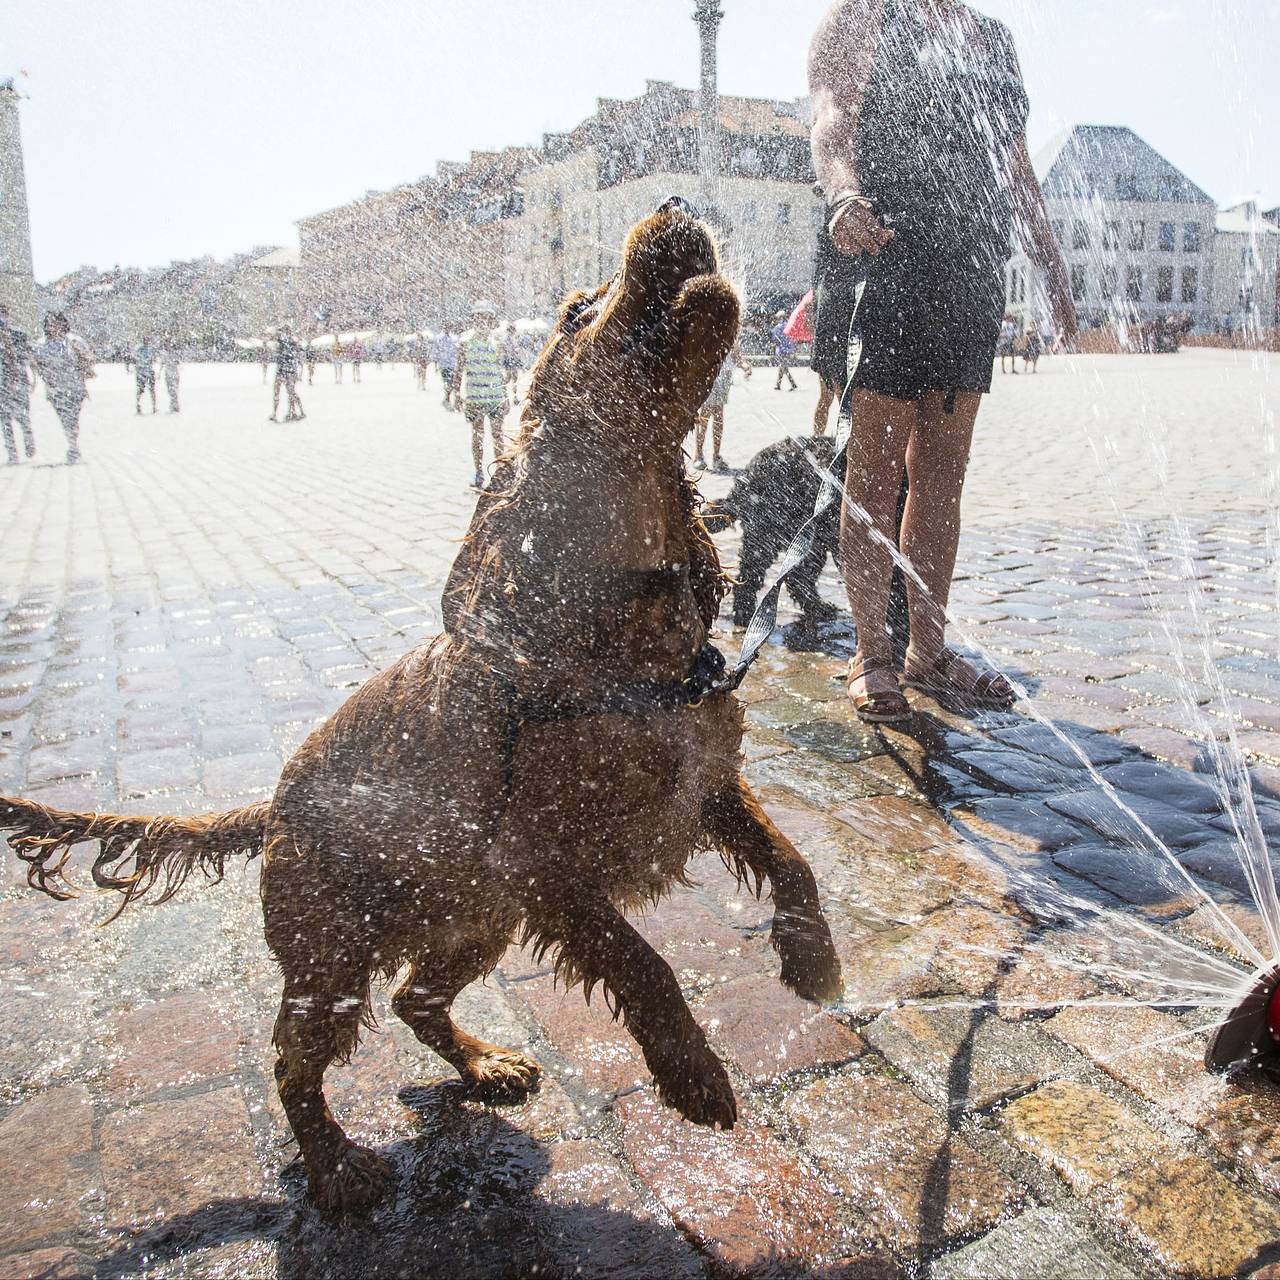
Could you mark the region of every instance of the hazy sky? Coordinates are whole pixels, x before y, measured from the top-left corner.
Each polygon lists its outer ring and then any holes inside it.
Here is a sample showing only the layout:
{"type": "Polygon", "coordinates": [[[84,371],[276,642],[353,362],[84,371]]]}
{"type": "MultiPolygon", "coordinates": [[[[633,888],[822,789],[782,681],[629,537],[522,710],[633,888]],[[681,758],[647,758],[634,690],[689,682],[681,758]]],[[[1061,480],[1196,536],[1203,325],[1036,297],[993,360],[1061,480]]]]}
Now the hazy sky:
{"type": "MultiPolygon", "coordinates": [[[[440,158],[464,158],[470,150],[539,141],[543,131],[568,129],[593,110],[597,96],[631,97],[652,77],[696,87],[699,56],[689,0],[121,0],[0,0],[0,75],[14,72],[24,93],[23,128],[37,277],[47,280],[82,263],[149,265],[208,252],[220,257],[256,244],[293,242],[295,218],[432,171],[440,158]]],[[[977,7],[1008,22],[1016,37],[1033,105],[1030,130],[1033,149],[1070,123],[1127,124],[1221,202],[1259,189],[1280,202],[1280,141],[1261,122],[1280,120],[1280,80],[1273,67],[1280,34],[1276,0],[979,0],[977,7]]],[[[725,93],[787,98],[806,93],[805,56],[810,34],[828,0],[721,0],[720,85],[725,93]]]]}

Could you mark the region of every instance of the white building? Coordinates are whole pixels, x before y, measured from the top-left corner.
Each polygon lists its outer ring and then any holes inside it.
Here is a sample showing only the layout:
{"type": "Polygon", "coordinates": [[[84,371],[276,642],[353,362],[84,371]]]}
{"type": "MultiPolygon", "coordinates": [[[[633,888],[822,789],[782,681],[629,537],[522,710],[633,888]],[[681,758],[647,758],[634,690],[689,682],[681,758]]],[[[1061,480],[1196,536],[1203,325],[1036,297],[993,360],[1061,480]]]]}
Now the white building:
{"type": "MultiPolygon", "coordinates": [[[[1214,313],[1215,207],[1213,199],[1127,127],[1078,125],[1058,137],[1035,157],[1034,166],[1044,192],[1050,219],[1064,258],[1081,326],[1124,325],[1178,315],[1189,315],[1197,326],[1208,326],[1214,313]]],[[[1006,295],[1011,313],[1023,320],[1040,319],[1046,311],[1042,289],[1022,251],[1009,263],[1006,295]]]]}
{"type": "Polygon", "coordinates": [[[1280,325],[1280,279],[1277,268],[1280,257],[1280,228],[1274,219],[1274,212],[1260,211],[1257,200],[1248,200],[1224,208],[1217,214],[1214,253],[1212,308],[1214,320],[1224,328],[1234,331],[1255,332],[1280,325]]]}
{"type": "Polygon", "coordinates": [[[570,133],[544,137],[541,163],[523,175],[522,248],[517,258],[525,275],[517,288],[535,310],[550,311],[573,289],[594,287],[615,270],[628,229],[672,194],[681,194],[706,212],[718,232],[724,269],[749,305],[766,309],[791,303],[809,288],[823,204],[815,194],[809,147],[806,103],[726,97],[719,98],[719,160],[715,176],[706,182],[699,174],[697,94],[666,82],[649,81],[642,97],[628,101],[601,99],[596,113],[570,133]]]}

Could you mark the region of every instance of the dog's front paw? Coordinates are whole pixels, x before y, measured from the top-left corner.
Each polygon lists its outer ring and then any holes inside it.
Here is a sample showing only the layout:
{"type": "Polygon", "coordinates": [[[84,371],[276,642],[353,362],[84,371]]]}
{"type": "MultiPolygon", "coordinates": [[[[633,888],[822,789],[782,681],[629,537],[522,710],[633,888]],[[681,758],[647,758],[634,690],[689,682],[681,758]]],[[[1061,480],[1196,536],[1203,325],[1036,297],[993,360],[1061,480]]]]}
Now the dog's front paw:
{"type": "Polygon", "coordinates": [[[393,1176],[393,1169],[389,1162],[370,1149],[345,1141],[326,1170],[311,1173],[309,1180],[309,1192],[314,1203],[324,1212],[348,1212],[369,1207],[382,1199],[393,1176]]]}
{"type": "Polygon", "coordinates": [[[781,960],[781,981],[802,998],[821,1003],[832,1003],[842,995],[843,986],[840,962],[824,919],[809,920],[780,915],[775,917],[771,937],[772,943],[781,960]]]}
{"type": "Polygon", "coordinates": [[[724,1066],[703,1039],[701,1044],[689,1043],[654,1075],[659,1098],[693,1123],[727,1130],[732,1128],[737,1119],[737,1106],[732,1086],[724,1066]]]}

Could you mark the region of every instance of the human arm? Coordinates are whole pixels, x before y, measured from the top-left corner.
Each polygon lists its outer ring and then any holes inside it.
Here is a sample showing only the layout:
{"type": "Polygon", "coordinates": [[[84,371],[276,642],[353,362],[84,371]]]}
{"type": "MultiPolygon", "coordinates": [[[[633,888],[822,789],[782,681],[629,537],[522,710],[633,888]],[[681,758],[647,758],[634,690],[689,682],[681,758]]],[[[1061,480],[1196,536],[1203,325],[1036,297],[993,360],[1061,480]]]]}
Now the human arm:
{"type": "Polygon", "coordinates": [[[858,175],[858,143],[861,107],[872,70],[884,13],[884,0],[838,0],[822,19],[809,50],[809,78],[812,112],[811,147],[815,172],[832,210],[829,230],[838,251],[855,256],[866,251],[876,255],[894,234],[884,227],[860,191],[858,175]]]}
{"type": "Polygon", "coordinates": [[[1025,134],[1021,134],[1014,146],[1010,158],[1010,178],[1015,220],[1021,242],[1033,266],[1044,280],[1055,327],[1070,342],[1078,337],[1078,323],[1066,268],[1049,220],[1042,191],[1029,155],[1025,134]]]}

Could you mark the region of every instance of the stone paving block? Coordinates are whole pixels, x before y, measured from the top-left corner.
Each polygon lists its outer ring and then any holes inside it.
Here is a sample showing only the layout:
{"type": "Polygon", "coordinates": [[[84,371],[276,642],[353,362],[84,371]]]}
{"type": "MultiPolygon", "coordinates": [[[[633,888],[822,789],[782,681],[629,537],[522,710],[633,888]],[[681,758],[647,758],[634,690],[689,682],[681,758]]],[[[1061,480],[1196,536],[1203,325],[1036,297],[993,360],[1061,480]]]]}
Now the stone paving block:
{"type": "Polygon", "coordinates": [[[1082,843],[1058,851],[1052,856],[1056,864],[1130,904],[1167,913],[1192,910],[1199,902],[1166,859],[1157,853],[1104,843],[1082,843]]]}
{"type": "Polygon", "coordinates": [[[556,1044],[580,1079],[583,1088],[591,1093],[613,1094],[649,1080],[650,1074],[638,1047],[619,1022],[614,1021],[601,994],[596,992],[589,1006],[584,1000],[580,988],[564,991],[549,975],[511,984],[511,994],[526,1005],[538,1020],[549,1039],[556,1044]]]}
{"type": "Polygon", "coordinates": [[[948,1241],[988,1230],[1021,1198],[1017,1188],[905,1086],[882,1075],[851,1070],[817,1080],[788,1097],[784,1107],[808,1151],[817,1158],[843,1197],[852,1201],[896,1254],[909,1256],[932,1252],[948,1241]]]}
{"type": "Polygon", "coordinates": [[[78,1229],[91,1206],[87,1203],[98,1183],[93,1134],[93,1107],[87,1090],[79,1084],[49,1090],[19,1105],[0,1120],[0,1250],[17,1250],[78,1229]]]}
{"type": "Polygon", "coordinates": [[[1153,726],[1136,726],[1121,730],[1119,736],[1120,740],[1155,758],[1188,770],[1195,770],[1201,767],[1206,758],[1202,742],[1196,737],[1153,726]]]}
{"type": "Polygon", "coordinates": [[[1131,793],[1120,793],[1119,798],[1125,807],[1121,808],[1114,799],[1098,788],[1057,793],[1046,798],[1045,804],[1059,815],[1084,824],[1109,841],[1131,841],[1143,848],[1151,847],[1151,837],[1143,829],[1143,825],[1159,840],[1172,847],[1185,848],[1203,841],[1210,832],[1203,818],[1182,812],[1159,801],[1131,793]]]}
{"type": "Polygon", "coordinates": [[[901,853],[918,852],[952,839],[955,834],[946,821],[933,809],[920,801],[897,796],[876,796],[831,808],[832,816],[851,829],[861,838],[888,852],[901,853]]]}
{"type": "Polygon", "coordinates": [[[865,1039],[914,1081],[920,1090],[938,1104],[952,1110],[972,1109],[984,1110],[1004,1098],[1020,1093],[1065,1068],[1066,1055],[1036,1028],[1014,1025],[994,1017],[985,1009],[950,1008],[944,996],[934,1008],[927,1004],[892,1010],[860,1030],[865,1039]]]}
{"type": "MultiPolygon", "coordinates": [[[[1226,953],[1251,969],[1257,966],[1257,958],[1246,951],[1239,941],[1239,933],[1252,945],[1258,954],[1265,958],[1271,951],[1271,944],[1261,916],[1253,906],[1224,902],[1211,906],[1207,903],[1197,908],[1193,913],[1174,922],[1172,928],[1209,947],[1226,953]]],[[[1247,975],[1243,968],[1239,977],[1242,984],[1247,975]]]]}
{"type": "Polygon", "coordinates": [[[136,1097],[162,1090],[232,1075],[239,1070],[236,1024],[213,992],[202,991],[177,994],[116,1016],[107,1023],[114,1043],[106,1082],[111,1091],[125,1097],[136,1097]]]}
{"type": "Polygon", "coordinates": [[[716,989],[693,1006],[694,1015],[709,1036],[713,1045],[755,1084],[765,1083],[800,1070],[836,1065],[859,1056],[866,1044],[818,1005],[801,999],[777,982],[759,975],[736,980],[716,989]]]}
{"type": "Polygon", "coordinates": [[[978,748],[955,753],[955,758],[968,769],[976,770],[998,788],[1019,795],[1040,793],[1059,790],[1074,776],[1074,772],[1056,762],[1017,751],[978,748]]]}
{"type": "Polygon", "coordinates": [[[636,927],[667,962],[684,988],[701,988],[720,985],[749,974],[765,975],[771,962],[759,947],[749,942],[738,932],[729,928],[707,908],[687,893],[676,893],[663,900],[651,914],[632,920],[636,927]]]}
{"type": "Polygon", "coordinates": [[[1185,1153],[1169,1139],[1148,1129],[1135,1115],[1096,1089],[1070,1081],[1055,1081],[1012,1103],[1001,1116],[1001,1125],[1016,1143],[1033,1153],[1173,1274],[1196,1276],[1230,1276],[1250,1269],[1250,1263],[1264,1261],[1280,1240],[1280,1211],[1260,1197],[1244,1191],[1199,1157],[1185,1153]]]}
{"type": "Polygon", "coordinates": [[[990,995],[1010,962],[1019,954],[1025,935],[1025,924],[1009,916],[966,905],[958,905],[936,910],[916,932],[917,945],[930,951],[932,964],[955,982],[961,990],[974,997],[990,995]]]}
{"type": "MultiPolygon", "coordinates": [[[[1044,725],[1031,722],[993,732],[992,737],[1017,749],[1045,757],[1072,768],[1082,768],[1080,759],[1058,735],[1044,725]]],[[[1091,733],[1074,733],[1067,735],[1075,746],[1096,766],[1120,763],[1127,753],[1109,737],[1091,733]]]]}
{"type": "Polygon", "coordinates": [[[161,790],[196,786],[198,778],[193,752],[183,746],[120,755],[116,763],[116,778],[118,787],[123,795],[141,796],[161,790]]]}
{"type": "Polygon", "coordinates": [[[270,794],[278,782],[283,765],[281,757],[273,751],[257,751],[228,756],[208,761],[202,768],[201,785],[210,797],[226,797],[252,793],[270,794]]]}
{"type": "Polygon", "coordinates": [[[1191,814],[1212,815],[1220,813],[1221,805],[1212,783],[1205,777],[1153,761],[1132,759],[1102,770],[1103,775],[1119,792],[1142,796],[1191,814]]]}
{"type": "Polygon", "coordinates": [[[1134,1273],[1106,1252],[1076,1218],[1056,1209],[1044,1207],[1029,1210],[971,1244],[933,1262],[929,1272],[930,1280],[1138,1280],[1134,1273]]]}
{"type": "Polygon", "coordinates": [[[963,831],[981,839],[987,839],[1026,850],[1055,851],[1065,846],[1088,839],[1092,833],[1083,825],[1069,821],[1039,800],[997,796],[988,799],[971,801],[952,807],[951,816],[963,831]]]}
{"type": "Polygon", "coordinates": [[[617,1105],[625,1154],[638,1175],[679,1226],[722,1272],[734,1276],[787,1274],[789,1270],[814,1269],[815,1274],[852,1275],[896,1274],[896,1267],[886,1258],[877,1265],[874,1256],[864,1262],[867,1242],[854,1240],[840,1227],[837,1203],[813,1174],[801,1167],[764,1124],[750,1114],[740,1114],[736,1127],[726,1134],[686,1123],[646,1090],[623,1097],[617,1105]],[[860,1269],[838,1270],[839,1263],[857,1258],[860,1269]]]}
{"type": "Polygon", "coordinates": [[[13,1254],[0,1258],[0,1270],[8,1280],[93,1280],[96,1271],[93,1260],[73,1249],[67,1248],[48,1248],[20,1254],[13,1254]]]}
{"type": "Polygon", "coordinates": [[[104,1122],[101,1139],[101,1157],[109,1225],[134,1228],[157,1216],[171,1217],[194,1214],[220,1199],[255,1195],[261,1190],[262,1176],[255,1156],[247,1109],[239,1091],[230,1087],[193,1097],[153,1103],[115,1112],[104,1122]]]}
{"type": "Polygon", "coordinates": [[[857,1019],[871,1017],[904,1001],[954,990],[954,983],[930,966],[932,950],[919,944],[915,925],[893,929],[869,928],[864,921],[845,917],[840,913],[828,911],[834,942],[841,961],[844,989],[840,1004],[843,1015],[857,1019]]]}

